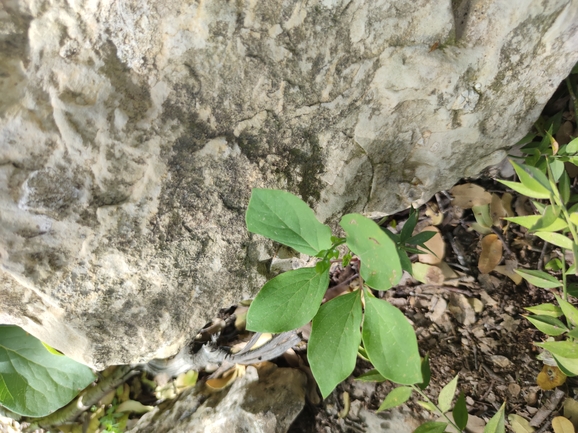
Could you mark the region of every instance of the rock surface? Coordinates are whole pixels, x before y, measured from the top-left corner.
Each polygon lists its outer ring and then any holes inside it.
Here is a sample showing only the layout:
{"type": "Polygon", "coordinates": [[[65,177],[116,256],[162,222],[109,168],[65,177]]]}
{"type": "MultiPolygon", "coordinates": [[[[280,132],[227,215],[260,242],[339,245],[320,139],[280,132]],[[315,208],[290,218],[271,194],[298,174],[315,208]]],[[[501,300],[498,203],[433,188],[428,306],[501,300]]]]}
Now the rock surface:
{"type": "Polygon", "coordinates": [[[578,2],[574,0],[540,1],[468,0],[440,2],[405,0],[230,1],[134,0],[117,1],[2,0],[0,8],[0,323],[16,324],[75,359],[98,368],[111,364],[138,362],[175,353],[217,309],[254,295],[265,279],[258,271],[274,253],[271,244],[246,234],[243,216],[252,187],[283,188],[296,193],[313,205],[320,219],[334,224],[347,211],[381,214],[423,202],[432,194],[504,158],[504,150],[524,135],[554,90],[578,59],[578,2]]]}
{"type": "Polygon", "coordinates": [[[201,384],[182,393],[170,406],[164,409],[157,408],[143,416],[129,433],[157,433],[174,432],[207,433],[236,432],[267,433],[285,433],[304,406],[306,378],[304,373],[296,369],[286,368],[274,368],[270,371],[258,373],[256,367],[248,366],[244,376],[234,381],[231,387],[213,394],[207,394],[201,384]]]}

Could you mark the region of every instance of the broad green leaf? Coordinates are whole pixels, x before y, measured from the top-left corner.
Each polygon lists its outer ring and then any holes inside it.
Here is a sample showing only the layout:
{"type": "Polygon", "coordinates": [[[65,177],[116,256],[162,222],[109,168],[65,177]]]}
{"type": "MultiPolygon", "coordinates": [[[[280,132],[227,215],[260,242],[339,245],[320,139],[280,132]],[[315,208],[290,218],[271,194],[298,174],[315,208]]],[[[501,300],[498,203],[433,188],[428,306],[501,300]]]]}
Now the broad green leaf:
{"type": "MultiPolygon", "coordinates": [[[[514,223],[526,228],[530,229],[538,223],[543,216],[537,215],[528,215],[530,216],[508,217],[503,219],[514,223]]],[[[561,218],[557,218],[552,224],[539,230],[539,231],[543,231],[554,232],[562,230],[568,227],[567,223],[561,218]]]]}
{"type": "Polygon", "coordinates": [[[521,183],[516,182],[496,179],[501,183],[515,191],[523,195],[531,198],[540,199],[547,199],[551,196],[549,192],[543,192],[548,190],[541,188],[536,190],[529,188],[521,183]]]}
{"type": "Polygon", "coordinates": [[[533,316],[525,316],[536,328],[545,334],[551,336],[558,336],[568,331],[568,328],[558,319],[554,317],[548,316],[538,315],[533,316]]]}
{"type": "Polygon", "coordinates": [[[452,411],[453,417],[456,424],[460,430],[464,430],[467,424],[468,418],[468,413],[464,393],[461,391],[454,407],[452,411]]]}
{"type": "Polygon", "coordinates": [[[449,383],[442,388],[438,397],[438,406],[440,410],[444,413],[449,411],[452,405],[451,405],[455,392],[457,386],[458,378],[457,374],[449,383]]]}
{"type": "Polygon", "coordinates": [[[564,315],[569,321],[573,326],[578,326],[578,309],[571,304],[560,297],[556,295],[556,298],[561,308],[564,315]]]}
{"type": "Polygon", "coordinates": [[[413,391],[411,387],[402,386],[394,389],[387,395],[385,399],[377,410],[379,412],[398,406],[406,402],[410,398],[413,391]]]}
{"type": "Polygon", "coordinates": [[[578,153],[578,138],[575,138],[567,144],[566,148],[566,152],[569,154],[573,154],[578,153]]]}
{"type": "Polygon", "coordinates": [[[435,422],[431,421],[423,424],[416,429],[413,433],[443,433],[448,425],[447,423],[441,422],[435,422]]]}
{"type": "Polygon", "coordinates": [[[560,179],[562,175],[565,171],[563,162],[557,159],[551,159],[553,160],[549,161],[552,174],[555,182],[557,183],[560,179]]]}
{"type": "Polygon", "coordinates": [[[515,272],[521,276],[529,282],[537,287],[544,288],[554,288],[562,286],[562,283],[554,277],[542,271],[534,270],[526,270],[516,269],[515,272]]]}
{"type": "Polygon", "coordinates": [[[549,243],[550,243],[559,247],[571,250],[572,248],[573,241],[567,237],[563,235],[558,233],[546,232],[539,232],[535,235],[549,243]]]}
{"type": "Polygon", "coordinates": [[[567,358],[560,356],[552,355],[558,365],[561,371],[569,377],[573,377],[578,375],[578,359],[574,358],[567,358]]]}
{"type": "Polygon", "coordinates": [[[421,371],[423,379],[422,383],[418,384],[419,388],[422,390],[426,389],[430,382],[431,376],[431,371],[429,363],[429,353],[422,359],[421,366],[421,371]]]}
{"type": "Polygon", "coordinates": [[[370,360],[376,369],[386,378],[396,383],[408,385],[422,382],[421,364],[415,332],[405,316],[401,311],[386,301],[373,297],[366,289],[365,294],[365,310],[362,335],[364,345],[370,360]]]}
{"type": "Polygon", "coordinates": [[[329,272],[318,273],[315,268],[302,268],[282,273],[265,284],[251,304],[247,314],[247,329],[252,331],[261,332],[279,333],[302,327],[316,315],[329,284],[329,272]]]}
{"type": "Polygon", "coordinates": [[[65,356],[55,355],[46,350],[40,341],[17,326],[0,326],[0,404],[15,413],[26,416],[41,417],[49,414],[70,402],[79,392],[96,379],[90,368],[65,356]]]}
{"type": "Polygon", "coordinates": [[[566,205],[569,202],[571,193],[570,186],[570,179],[568,174],[565,170],[560,178],[559,185],[559,191],[564,204],[566,205]]]}
{"type": "Polygon", "coordinates": [[[539,315],[554,317],[560,317],[563,313],[561,308],[550,303],[544,303],[539,305],[531,307],[523,307],[527,310],[534,314],[539,315]]]}
{"type": "Polygon", "coordinates": [[[475,218],[478,224],[479,224],[483,227],[489,228],[493,226],[493,221],[490,212],[490,204],[483,205],[473,206],[472,209],[475,218]]]}
{"type": "Polygon", "coordinates": [[[505,402],[494,416],[493,416],[485,427],[483,433],[505,433],[505,402]]]}
{"type": "Polygon", "coordinates": [[[541,347],[547,350],[554,356],[558,356],[564,358],[574,359],[578,359],[578,343],[567,341],[556,341],[552,342],[534,343],[536,346],[541,347]]]}
{"type": "Polygon", "coordinates": [[[375,222],[359,214],[348,214],[342,217],[340,224],[347,234],[347,245],[351,251],[358,256],[361,262],[361,268],[360,273],[367,285],[378,290],[386,290],[398,283],[402,275],[402,268],[395,244],[379,227],[375,222]]]}
{"type": "Polygon", "coordinates": [[[365,373],[364,373],[355,379],[364,382],[382,382],[386,380],[376,369],[373,369],[369,371],[365,373]]]}
{"type": "Polygon", "coordinates": [[[518,176],[521,183],[526,187],[536,192],[548,193],[548,197],[543,198],[549,198],[549,194],[551,191],[550,183],[546,175],[536,167],[521,164],[519,165],[510,159],[511,163],[518,176]]]}
{"type": "Polygon", "coordinates": [[[292,248],[304,254],[315,256],[319,251],[329,249],[331,245],[331,229],[318,221],[314,213],[305,202],[292,194],[284,191],[267,189],[253,189],[246,214],[246,220],[247,228],[250,232],[262,235],[292,248]]]}
{"type": "Polygon", "coordinates": [[[578,226],[578,212],[574,212],[570,213],[570,222],[576,226],[578,226]]]}
{"type": "Polygon", "coordinates": [[[347,378],[352,372],[355,366],[358,347],[361,341],[361,334],[360,329],[362,318],[361,291],[356,291],[351,293],[337,297],[321,306],[312,323],[312,329],[308,345],[308,360],[314,377],[320,388],[323,398],[327,397],[339,383],[347,378]]]}

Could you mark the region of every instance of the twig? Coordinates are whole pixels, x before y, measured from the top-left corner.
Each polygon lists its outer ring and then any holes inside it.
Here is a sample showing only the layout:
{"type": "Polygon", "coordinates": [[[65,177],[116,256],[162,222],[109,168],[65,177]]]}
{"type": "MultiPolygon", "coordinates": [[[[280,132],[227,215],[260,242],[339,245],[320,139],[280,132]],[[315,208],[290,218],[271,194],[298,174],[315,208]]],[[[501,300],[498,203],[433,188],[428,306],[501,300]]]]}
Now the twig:
{"type": "Polygon", "coordinates": [[[566,393],[562,390],[557,388],[552,395],[546,402],[538,411],[531,420],[530,423],[531,426],[536,427],[540,426],[548,417],[551,413],[558,405],[566,393]]]}
{"type": "Polygon", "coordinates": [[[492,226],[491,228],[494,233],[495,234],[496,234],[501,241],[505,250],[509,256],[512,256],[512,253],[507,244],[500,230],[499,231],[496,227],[492,226]]]}
{"type": "Polygon", "coordinates": [[[542,270],[543,268],[544,256],[545,258],[546,251],[548,247],[548,242],[544,242],[537,264],[537,268],[538,270],[542,270]]]}

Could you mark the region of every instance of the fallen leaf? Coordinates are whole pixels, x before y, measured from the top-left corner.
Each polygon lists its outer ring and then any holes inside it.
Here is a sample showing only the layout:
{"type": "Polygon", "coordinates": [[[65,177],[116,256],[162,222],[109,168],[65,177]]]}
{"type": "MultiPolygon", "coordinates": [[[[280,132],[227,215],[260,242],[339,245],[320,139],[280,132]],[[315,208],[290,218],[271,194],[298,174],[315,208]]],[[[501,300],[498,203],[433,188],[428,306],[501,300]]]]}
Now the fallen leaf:
{"type": "Polygon", "coordinates": [[[557,416],[552,419],[552,426],[554,430],[555,433],[575,433],[574,425],[573,425],[571,421],[566,418],[561,416],[557,416]]]}
{"type": "Polygon", "coordinates": [[[571,421],[575,428],[578,424],[578,401],[571,397],[567,397],[564,403],[563,410],[563,415],[571,421]]]}
{"type": "Polygon", "coordinates": [[[436,265],[442,272],[444,277],[446,280],[451,279],[455,279],[459,278],[459,276],[445,261],[441,261],[440,263],[436,265]]]}
{"type": "Polygon", "coordinates": [[[489,193],[483,188],[475,184],[468,183],[454,186],[450,191],[454,198],[452,202],[452,205],[467,209],[481,205],[490,204],[492,198],[490,193],[489,193]]]}
{"type": "Polygon", "coordinates": [[[511,363],[511,362],[507,357],[500,355],[492,355],[490,358],[492,362],[493,363],[497,366],[503,368],[507,368],[511,363]]]}
{"type": "Polygon", "coordinates": [[[444,214],[438,210],[433,208],[428,205],[427,205],[425,213],[431,220],[431,224],[436,226],[441,224],[442,223],[444,218],[444,214]]]}
{"type": "Polygon", "coordinates": [[[426,250],[422,249],[421,250],[427,253],[423,254],[419,254],[418,257],[419,262],[434,265],[440,263],[444,257],[445,253],[445,243],[438,228],[434,226],[429,226],[424,228],[421,232],[428,231],[432,231],[436,233],[431,239],[427,241],[424,245],[432,251],[435,255],[432,254],[426,250]]]}
{"type": "Polygon", "coordinates": [[[516,200],[514,208],[517,215],[520,216],[526,216],[531,215],[533,214],[526,209],[526,205],[529,201],[529,198],[525,196],[518,196],[516,200]]]}
{"type": "Polygon", "coordinates": [[[514,271],[518,268],[518,264],[516,260],[506,260],[505,265],[497,266],[494,269],[494,271],[499,273],[510,278],[518,286],[523,280],[522,276],[514,271]]]}
{"type": "Polygon", "coordinates": [[[502,218],[509,216],[505,208],[501,197],[494,193],[492,195],[492,199],[490,205],[490,214],[494,226],[500,227],[501,225],[502,218]]]}
{"type": "Polygon", "coordinates": [[[482,274],[489,273],[498,265],[502,258],[502,252],[503,246],[501,241],[496,234],[487,234],[482,240],[482,251],[479,258],[478,268],[482,274]]]}
{"type": "Polygon", "coordinates": [[[122,403],[117,407],[115,412],[119,413],[120,412],[131,412],[141,414],[148,412],[155,408],[152,406],[145,406],[140,402],[133,400],[129,400],[122,403]]]}
{"type": "Polygon", "coordinates": [[[508,414],[508,420],[512,429],[516,433],[530,433],[535,431],[535,430],[526,419],[516,414],[508,414]]]}
{"type": "Polygon", "coordinates": [[[475,323],[476,319],[474,310],[470,304],[467,299],[463,294],[451,293],[450,296],[449,310],[454,316],[458,322],[466,326],[475,323]]]}
{"type": "Polygon", "coordinates": [[[206,383],[207,387],[213,390],[220,390],[225,388],[231,384],[236,378],[243,375],[245,371],[245,367],[240,365],[236,365],[226,372],[221,377],[207,380],[206,383]]]}
{"type": "Polygon", "coordinates": [[[540,388],[544,390],[551,390],[565,383],[567,377],[558,367],[545,364],[540,372],[537,377],[537,383],[540,388]]]}

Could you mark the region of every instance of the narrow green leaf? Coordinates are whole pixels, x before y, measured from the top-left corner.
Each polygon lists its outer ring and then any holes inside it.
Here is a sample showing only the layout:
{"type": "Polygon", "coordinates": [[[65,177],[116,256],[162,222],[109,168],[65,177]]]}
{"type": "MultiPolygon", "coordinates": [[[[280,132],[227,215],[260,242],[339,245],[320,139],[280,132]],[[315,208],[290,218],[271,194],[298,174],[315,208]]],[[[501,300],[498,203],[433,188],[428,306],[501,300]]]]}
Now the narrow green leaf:
{"type": "Polygon", "coordinates": [[[314,317],[318,310],[329,284],[329,272],[318,273],[315,268],[302,268],[282,273],[265,284],[251,304],[247,314],[247,329],[252,331],[261,332],[279,333],[298,328],[306,324],[314,317]]]}
{"type": "Polygon", "coordinates": [[[406,241],[410,238],[417,223],[418,217],[418,212],[412,207],[410,210],[409,216],[401,231],[400,236],[400,241],[402,244],[407,242],[406,241]]]}
{"type": "Polygon", "coordinates": [[[578,226],[578,212],[574,212],[570,213],[570,222],[576,226],[578,226]]]}
{"type": "Polygon", "coordinates": [[[398,406],[406,402],[411,396],[413,389],[410,387],[401,386],[394,389],[387,395],[385,399],[377,410],[379,412],[398,406]]]}
{"type": "Polygon", "coordinates": [[[511,163],[518,176],[521,183],[526,187],[536,192],[541,192],[549,194],[551,191],[550,183],[546,175],[536,167],[516,163],[510,159],[510,163],[511,163]]]}
{"type": "Polygon", "coordinates": [[[557,355],[553,355],[554,358],[559,367],[566,375],[570,377],[574,377],[578,375],[578,359],[574,358],[567,358],[557,355]]]}
{"type": "Polygon", "coordinates": [[[461,391],[454,407],[452,411],[453,417],[456,424],[460,430],[464,430],[467,424],[468,418],[468,413],[464,393],[461,391]]]}
{"type": "Polygon", "coordinates": [[[427,401],[418,401],[417,403],[421,406],[427,410],[431,411],[433,413],[439,414],[439,412],[436,406],[431,402],[427,401]]]}
{"type": "Polygon", "coordinates": [[[556,318],[548,316],[538,315],[533,316],[525,316],[536,328],[545,334],[551,336],[558,336],[568,331],[568,328],[561,321],[556,318]]]}
{"type": "Polygon", "coordinates": [[[573,241],[567,237],[563,235],[558,233],[546,232],[537,232],[536,236],[552,244],[565,249],[571,250],[572,248],[573,241]]]}
{"type": "Polygon", "coordinates": [[[403,313],[386,301],[372,297],[366,289],[365,294],[365,312],[362,332],[364,345],[370,360],[377,370],[386,378],[396,383],[408,385],[422,382],[421,364],[415,332],[403,313]]]}
{"type": "Polygon", "coordinates": [[[566,205],[569,202],[571,193],[570,186],[570,179],[568,174],[565,170],[560,178],[559,185],[559,191],[564,204],[566,205]]]}
{"type": "Polygon", "coordinates": [[[443,433],[448,425],[447,423],[441,422],[435,422],[431,421],[423,424],[416,429],[413,433],[443,433]]]}
{"type": "Polygon", "coordinates": [[[548,228],[552,226],[560,218],[558,218],[560,211],[557,207],[549,205],[545,207],[544,212],[540,219],[536,223],[535,225],[530,228],[530,232],[542,230],[543,231],[548,228]]]}
{"type": "Polygon", "coordinates": [[[267,189],[253,189],[246,214],[247,229],[253,233],[259,234],[288,246],[304,254],[315,256],[319,251],[331,248],[331,229],[318,221],[314,213],[305,202],[292,194],[284,191],[267,189]]]}
{"type": "Polygon", "coordinates": [[[485,427],[483,433],[505,433],[505,402],[494,416],[493,416],[485,427]]]}
{"type": "Polygon", "coordinates": [[[360,273],[367,285],[378,290],[386,290],[398,283],[402,275],[402,268],[395,244],[380,228],[375,222],[359,214],[349,214],[342,217],[340,224],[347,234],[347,245],[351,251],[355,253],[361,261],[361,268],[360,273]]]}
{"type": "MultiPolygon", "coordinates": [[[[503,219],[514,223],[526,228],[530,229],[538,223],[543,216],[537,215],[528,215],[530,216],[511,217],[507,217],[503,219]]],[[[540,229],[540,231],[545,231],[554,232],[562,230],[568,227],[567,223],[561,218],[557,218],[554,223],[549,226],[540,229]]]]}
{"type": "Polygon", "coordinates": [[[499,182],[503,184],[513,190],[523,195],[531,198],[540,199],[547,199],[551,196],[549,192],[536,191],[527,187],[521,183],[510,181],[495,179],[499,182]]]}
{"type": "Polygon", "coordinates": [[[406,245],[416,245],[423,246],[424,243],[428,241],[436,235],[436,232],[432,231],[423,231],[410,238],[406,241],[406,245]]]}
{"type": "Polygon", "coordinates": [[[361,291],[356,291],[349,294],[339,296],[321,306],[312,323],[312,329],[308,346],[308,360],[314,377],[320,388],[323,398],[327,397],[339,383],[347,378],[352,372],[355,366],[358,347],[361,341],[360,327],[362,318],[361,291]]]}
{"type": "Polygon", "coordinates": [[[537,287],[544,288],[552,288],[561,287],[562,283],[554,277],[542,271],[534,270],[526,270],[516,269],[515,272],[517,273],[529,282],[537,287]]]}
{"type": "Polygon", "coordinates": [[[26,416],[37,417],[45,416],[51,413],[70,402],[77,394],[95,379],[91,369],[65,356],[55,355],[46,350],[40,341],[17,326],[2,326],[0,328],[0,404],[15,413],[26,416]]]}
{"type": "Polygon", "coordinates": [[[537,315],[540,315],[554,317],[560,317],[563,313],[561,308],[550,303],[544,303],[539,305],[531,307],[523,307],[528,311],[537,315]]]}
{"type": "Polygon", "coordinates": [[[442,413],[448,412],[450,410],[452,401],[454,396],[457,385],[458,379],[458,375],[456,375],[447,385],[442,388],[438,397],[438,406],[442,413]]]}
{"type": "Polygon", "coordinates": [[[365,373],[364,373],[355,379],[364,382],[382,382],[386,380],[376,369],[373,369],[369,371],[365,373]]]}
{"type": "Polygon", "coordinates": [[[556,298],[561,308],[564,315],[573,326],[578,326],[578,309],[571,304],[560,297],[556,295],[556,298]]]}
{"type": "Polygon", "coordinates": [[[430,382],[431,376],[431,371],[429,363],[429,353],[422,359],[421,366],[421,371],[423,379],[423,382],[418,385],[421,390],[422,390],[426,389],[430,382]]]}
{"type": "Polygon", "coordinates": [[[568,341],[556,341],[552,342],[534,343],[535,346],[541,347],[549,351],[552,355],[557,356],[564,358],[574,359],[578,359],[578,344],[568,341]]]}

